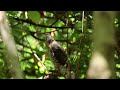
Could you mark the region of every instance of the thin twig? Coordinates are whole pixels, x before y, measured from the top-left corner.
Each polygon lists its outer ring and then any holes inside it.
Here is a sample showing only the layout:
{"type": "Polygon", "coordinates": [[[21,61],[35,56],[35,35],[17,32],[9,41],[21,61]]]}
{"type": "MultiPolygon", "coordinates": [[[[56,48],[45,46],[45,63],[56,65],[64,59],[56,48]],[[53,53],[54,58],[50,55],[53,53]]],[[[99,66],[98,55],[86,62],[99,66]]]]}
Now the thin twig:
{"type": "Polygon", "coordinates": [[[84,12],[83,10],[82,17],[82,31],[83,33],[84,21],[84,12]]]}
{"type": "Polygon", "coordinates": [[[39,55],[35,54],[31,47],[31,46],[27,38],[28,37],[25,37],[28,43],[32,53],[34,56],[40,63],[44,68],[46,70],[47,70],[48,74],[49,73],[48,69],[47,69],[38,56],[39,55]]]}
{"type": "MultiPolygon", "coordinates": [[[[82,45],[82,43],[84,43],[83,39],[80,39],[79,44],[79,49],[81,49],[80,52],[81,50],[81,54],[79,59],[76,64],[76,68],[75,79],[78,79],[79,77],[80,69],[79,71],[80,67],[80,59],[83,57],[81,57],[83,53],[83,51],[81,47],[82,45]]],[[[83,33],[84,21],[83,23],[84,17],[84,12],[83,10],[82,19],[82,33],[83,33]]],[[[79,51],[78,49],[77,52],[79,51]]]]}

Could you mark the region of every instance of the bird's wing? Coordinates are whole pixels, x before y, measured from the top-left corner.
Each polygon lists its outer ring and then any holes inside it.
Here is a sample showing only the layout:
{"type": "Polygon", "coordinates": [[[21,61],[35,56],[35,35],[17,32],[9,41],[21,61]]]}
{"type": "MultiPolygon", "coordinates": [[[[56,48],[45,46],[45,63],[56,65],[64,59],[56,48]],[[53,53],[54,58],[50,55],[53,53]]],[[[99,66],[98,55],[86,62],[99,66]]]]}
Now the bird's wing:
{"type": "Polygon", "coordinates": [[[53,54],[55,59],[62,65],[66,65],[65,64],[67,60],[67,55],[62,47],[56,42],[57,43],[53,43],[52,48],[51,46],[53,54]]]}

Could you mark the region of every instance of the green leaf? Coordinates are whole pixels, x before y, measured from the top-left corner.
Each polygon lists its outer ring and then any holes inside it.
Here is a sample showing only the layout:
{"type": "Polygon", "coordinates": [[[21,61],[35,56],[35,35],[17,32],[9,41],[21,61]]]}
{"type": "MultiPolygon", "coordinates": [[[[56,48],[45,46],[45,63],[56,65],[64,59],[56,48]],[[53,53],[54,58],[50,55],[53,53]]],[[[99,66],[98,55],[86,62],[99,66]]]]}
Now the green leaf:
{"type": "Polygon", "coordinates": [[[47,25],[50,25],[56,21],[55,19],[48,19],[47,21],[47,25]]]}
{"type": "Polygon", "coordinates": [[[36,69],[38,69],[38,66],[36,65],[33,67],[36,69]]]}
{"type": "Polygon", "coordinates": [[[44,73],[45,72],[45,68],[44,67],[40,67],[42,68],[39,68],[40,73],[44,73]]]}
{"type": "Polygon", "coordinates": [[[116,64],[116,67],[119,68],[120,68],[120,64],[116,64]]]}
{"type": "Polygon", "coordinates": [[[80,21],[75,24],[75,29],[81,29],[82,27],[82,22],[80,21]]]}
{"type": "Polygon", "coordinates": [[[57,77],[60,79],[66,79],[62,76],[57,77]]]}
{"type": "Polygon", "coordinates": [[[40,14],[36,11],[29,11],[28,14],[29,19],[30,19],[37,24],[39,24],[40,18],[40,14]]]}

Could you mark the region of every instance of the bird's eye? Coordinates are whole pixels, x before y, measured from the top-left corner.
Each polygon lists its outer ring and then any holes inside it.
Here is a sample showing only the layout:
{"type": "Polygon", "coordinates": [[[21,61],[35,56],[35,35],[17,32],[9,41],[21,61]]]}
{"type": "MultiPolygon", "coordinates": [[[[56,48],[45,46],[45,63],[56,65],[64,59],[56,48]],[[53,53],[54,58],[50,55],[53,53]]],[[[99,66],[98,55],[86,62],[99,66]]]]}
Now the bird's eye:
{"type": "Polygon", "coordinates": [[[52,39],[48,40],[48,42],[49,44],[53,42],[55,40],[50,40],[52,39]]]}

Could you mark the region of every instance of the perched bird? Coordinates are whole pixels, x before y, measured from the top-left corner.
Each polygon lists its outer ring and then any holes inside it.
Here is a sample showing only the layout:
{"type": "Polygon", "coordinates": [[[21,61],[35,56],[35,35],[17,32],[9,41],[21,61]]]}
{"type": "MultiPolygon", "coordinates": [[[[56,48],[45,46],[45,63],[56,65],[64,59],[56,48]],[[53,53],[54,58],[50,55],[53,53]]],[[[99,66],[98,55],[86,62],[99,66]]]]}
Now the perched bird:
{"type": "MultiPolygon", "coordinates": [[[[50,53],[53,60],[53,62],[55,66],[55,75],[59,75],[57,76],[61,75],[60,76],[62,75],[66,78],[70,79],[71,78],[71,66],[68,60],[67,54],[66,53],[60,44],[56,41],[54,39],[50,34],[46,34],[46,44],[48,48],[50,53]]],[[[74,73],[72,76],[73,77],[74,77],[74,73]]]]}
{"type": "Polygon", "coordinates": [[[49,49],[53,59],[55,63],[56,63],[63,66],[66,64],[68,58],[66,53],[63,48],[62,48],[60,44],[58,44],[58,42],[54,40],[54,39],[50,34],[46,34],[46,42],[47,46],[49,49]]]}

